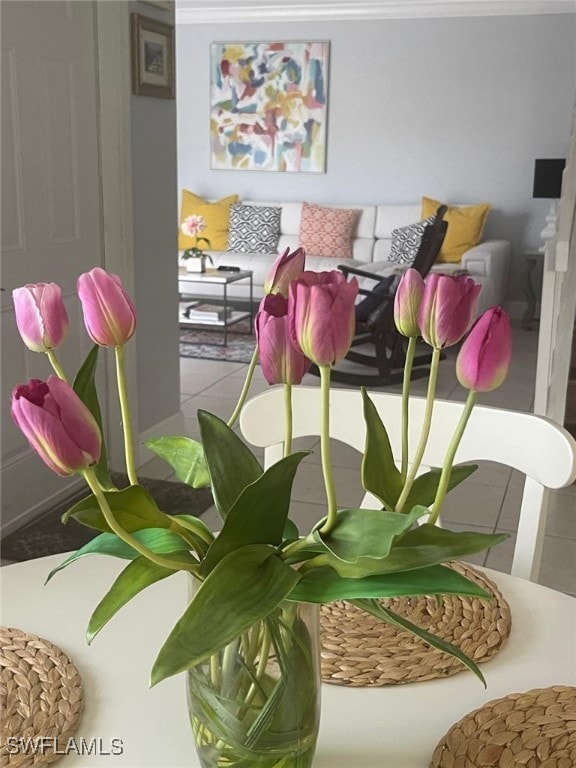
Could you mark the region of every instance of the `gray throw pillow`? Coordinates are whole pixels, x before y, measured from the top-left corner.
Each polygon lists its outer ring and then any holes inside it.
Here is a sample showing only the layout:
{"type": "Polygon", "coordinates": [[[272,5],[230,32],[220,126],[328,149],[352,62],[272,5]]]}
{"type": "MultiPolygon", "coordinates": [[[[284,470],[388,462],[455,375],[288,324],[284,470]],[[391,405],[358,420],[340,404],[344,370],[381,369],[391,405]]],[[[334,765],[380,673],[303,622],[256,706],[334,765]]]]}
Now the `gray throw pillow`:
{"type": "Polygon", "coordinates": [[[392,241],[389,261],[400,264],[411,264],[414,260],[418,252],[426,228],[434,222],[436,216],[432,216],[427,219],[415,223],[392,231],[392,241]]]}
{"type": "Polygon", "coordinates": [[[254,206],[239,203],[230,205],[230,216],[227,247],[227,251],[246,253],[275,253],[277,250],[280,232],[280,224],[281,208],[268,206],[254,206]]]}

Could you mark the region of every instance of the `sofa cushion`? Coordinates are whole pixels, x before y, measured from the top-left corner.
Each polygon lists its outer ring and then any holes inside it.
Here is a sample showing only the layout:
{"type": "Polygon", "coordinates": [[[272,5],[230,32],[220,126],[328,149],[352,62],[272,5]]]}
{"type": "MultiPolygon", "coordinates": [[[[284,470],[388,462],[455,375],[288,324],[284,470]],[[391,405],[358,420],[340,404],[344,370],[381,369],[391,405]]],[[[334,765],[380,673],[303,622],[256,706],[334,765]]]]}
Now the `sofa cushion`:
{"type": "Polygon", "coordinates": [[[227,251],[246,253],[276,253],[280,231],[281,208],[269,206],[256,206],[238,203],[230,206],[230,220],[227,243],[227,251]]]}
{"type": "MultiPolygon", "coordinates": [[[[487,216],[491,206],[490,204],[481,204],[473,206],[449,206],[444,216],[444,220],[448,223],[448,229],[437,261],[449,263],[459,262],[466,251],[479,243],[487,216]]],[[[442,203],[436,200],[426,197],[422,197],[422,219],[432,215],[442,203]]]]}
{"type": "MultiPolygon", "coordinates": [[[[210,241],[210,248],[214,250],[226,250],[230,211],[230,205],[238,201],[238,195],[231,195],[216,202],[210,202],[188,190],[182,189],[180,224],[186,218],[193,215],[202,216],[207,224],[201,235],[210,241]]],[[[185,236],[180,230],[178,240],[179,250],[185,250],[195,246],[195,238],[185,236]]],[[[205,250],[208,246],[201,243],[199,247],[205,250]]]]}
{"type": "Polygon", "coordinates": [[[427,227],[434,222],[435,217],[431,216],[426,219],[419,221],[413,224],[393,230],[391,248],[389,259],[392,262],[407,265],[412,264],[418,253],[424,233],[427,227]]]}
{"type": "Polygon", "coordinates": [[[309,255],[339,258],[352,258],[352,238],[359,213],[359,209],[352,209],[332,208],[310,204],[305,202],[302,207],[302,211],[300,227],[300,245],[309,255]]]}

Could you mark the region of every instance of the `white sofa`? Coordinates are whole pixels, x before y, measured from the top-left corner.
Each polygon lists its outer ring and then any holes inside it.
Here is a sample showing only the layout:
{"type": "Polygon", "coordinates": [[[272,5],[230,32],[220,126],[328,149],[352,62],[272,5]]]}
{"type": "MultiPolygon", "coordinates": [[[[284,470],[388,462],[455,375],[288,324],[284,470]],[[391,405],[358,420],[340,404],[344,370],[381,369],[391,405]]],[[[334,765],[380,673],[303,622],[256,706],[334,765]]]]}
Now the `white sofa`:
{"type": "MultiPolygon", "coordinates": [[[[332,207],[357,208],[361,211],[356,226],[352,245],[353,259],[343,259],[307,255],[306,268],[315,271],[335,269],[341,263],[384,274],[397,269],[398,265],[388,261],[394,229],[412,224],[420,220],[421,209],[419,204],[411,205],[345,205],[332,207]]],[[[459,263],[436,263],[432,271],[449,274],[463,271],[483,286],[477,308],[479,314],[489,307],[500,304],[504,301],[510,257],[510,242],[503,240],[491,240],[480,243],[465,253],[459,263]]],[[[277,254],[243,253],[223,251],[208,251],[215,266],[236,266],[253,272],[254,299],[262,298],[264,280],[277,254]]],[[[248,205],[273,206],[281,208],[280,236],[277,251],[281,252],[286,248],[298,248],[302,202],[241,201],[248,205]]],[[[229,286],[229,297],[248,298],[248,286],[244,281],[229,286]]],[[[194,286],[196,295],[214,296],[208,285],[203,292],[204,286],[194,286]]],[[[180,258],[180,269],[185,271],[185,262],[180,258]]]]}

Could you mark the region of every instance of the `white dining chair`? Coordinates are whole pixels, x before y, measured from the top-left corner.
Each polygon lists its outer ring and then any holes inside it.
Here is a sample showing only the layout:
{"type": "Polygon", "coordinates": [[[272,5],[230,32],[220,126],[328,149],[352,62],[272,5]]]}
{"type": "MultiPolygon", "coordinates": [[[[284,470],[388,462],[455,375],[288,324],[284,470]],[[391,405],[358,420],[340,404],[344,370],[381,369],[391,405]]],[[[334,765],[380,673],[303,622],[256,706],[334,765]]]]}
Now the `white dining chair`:
{"type": "MultiPolygon", "coordinates": [[[[525,480],[511,574],[534,581],[538,578],[546,522],[548,490],[566,487],[576,480],[576,442],[567,430],[548,419],[534,414],[478,405],[473,410],[455,458],[455,463],[485,460],[508,466],[524,474],[525,480]]],[[[266,468],[283,456],[284,426],[284,401],[283,386],[270,388],[247,401],[241,413],[240,427],[246,442],[264,449],[266,468]]],[[[330,437],[364,452],[365,430],[361,392],[357,389],[332,389],[330,397],[330,437]]],[[[463,409],[463,402],[435,400],[430,436],[423,459],[424,467],[441,467],[449,444],[463,409]]],[[[293,386],[293,438],[320,435],[321,418],[320,389],[316,387],[293,386]]],[[[387,429],[394,456],[399,462],[401,447],[401,395],[384,392],[370,392],[370,397],[387,429]]],[[[410,447],[418,445],[426,398],[410,397],[409,432],[410,447]]],[[[380,503],[368,493],[361,504],[372,509],[380,503]]]]}

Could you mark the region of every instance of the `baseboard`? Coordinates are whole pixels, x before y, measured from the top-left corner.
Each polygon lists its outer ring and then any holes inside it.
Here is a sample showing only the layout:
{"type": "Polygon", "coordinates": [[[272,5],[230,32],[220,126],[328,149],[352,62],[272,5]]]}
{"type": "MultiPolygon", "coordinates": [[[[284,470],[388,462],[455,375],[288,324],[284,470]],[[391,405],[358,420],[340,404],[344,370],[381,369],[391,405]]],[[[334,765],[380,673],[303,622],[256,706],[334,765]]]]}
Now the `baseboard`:
{"type": "Polygon", "coordinates": [[[2,536],[7,536],[35,519],[48,510],[64,502],[68,499],[72,501],[81,495],[83,490],[87,496],[89,492],[85,480],[79,476],[69,478],[65,487],[43,499],[42,502],[26,510],[16,517],[1,525],[1,530],[2,536]]]}
{"type": "Polygon", "coordinates": [[[139,469],[153,459],[155,455],[149,449],[145,447],[144,442],[149,439],[165,436],[183,435],[185,431],[185,418],[182,410],[178,412],[140,433],[137,448],[136,462],[139,469]]]}

